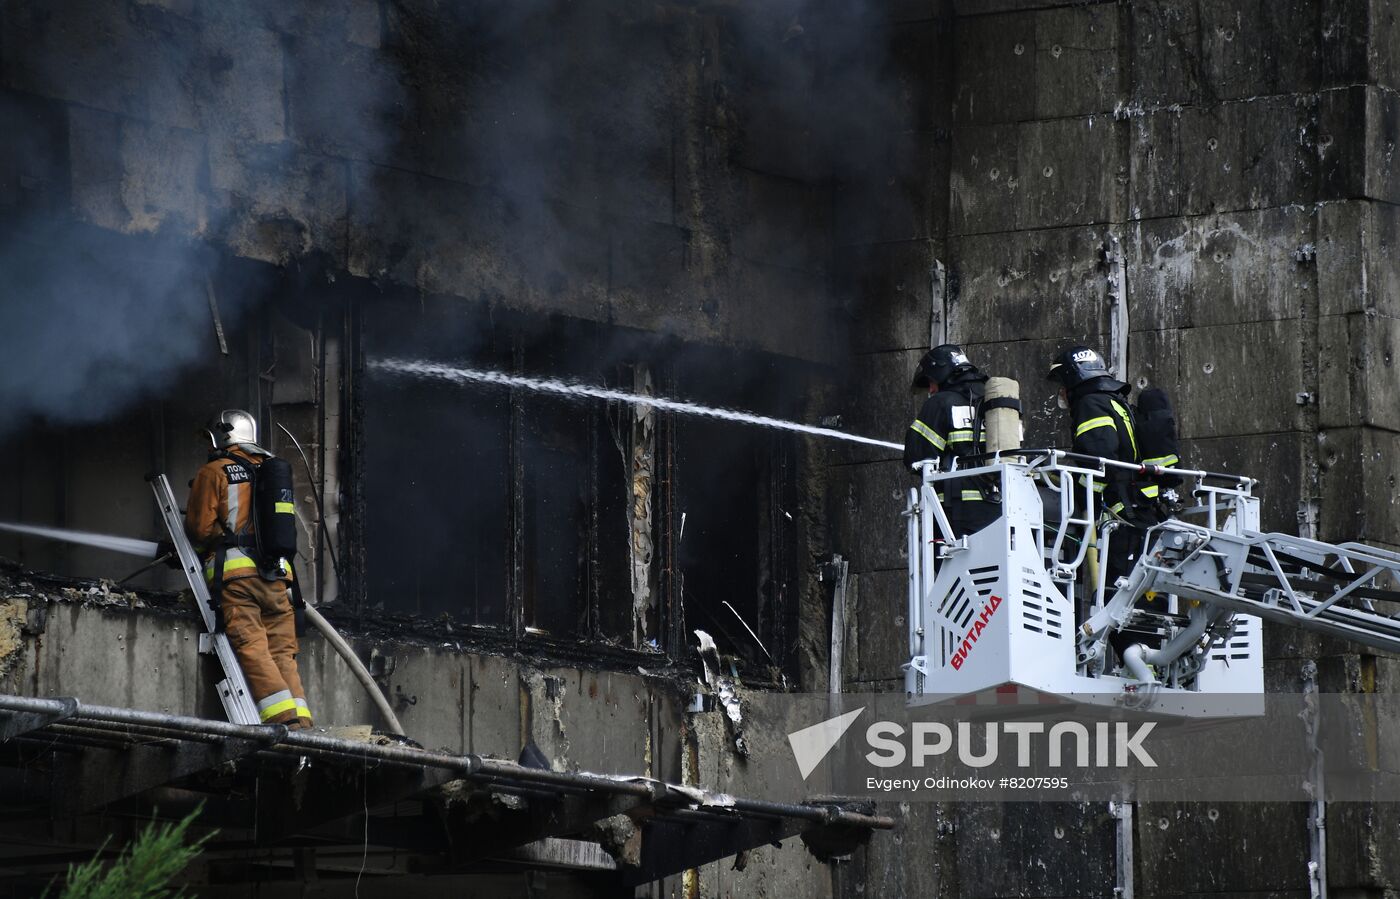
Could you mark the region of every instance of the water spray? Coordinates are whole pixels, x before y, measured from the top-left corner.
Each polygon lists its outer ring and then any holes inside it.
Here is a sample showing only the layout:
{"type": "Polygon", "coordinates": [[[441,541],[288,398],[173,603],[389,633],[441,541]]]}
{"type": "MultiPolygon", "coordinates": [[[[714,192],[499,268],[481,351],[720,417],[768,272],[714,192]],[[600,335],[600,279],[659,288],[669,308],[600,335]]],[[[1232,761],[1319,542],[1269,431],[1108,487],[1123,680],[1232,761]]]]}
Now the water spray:
{"type": "Polygon", "coordinates": [[[0,523],[0,531],[4,531],[103,549],[115,552],[149,559],[157,556],[160,547],[156,542],[68,529],[44,527],[14,523],[0,523]]]}
{"type": "Polygon", "coordinates": [[[460,384],[477,383],[517,388],[579,399],[587,398],[625,403],[677,413],[759,426],[896,450],[903,450],[901,444],[741,411],[707,406],[687,401],[669,399],[591,385],[502,373],[497,371],[463,368],[421,361],[386,358],[368,362],[369,368],[390,373],[460,384]]]}

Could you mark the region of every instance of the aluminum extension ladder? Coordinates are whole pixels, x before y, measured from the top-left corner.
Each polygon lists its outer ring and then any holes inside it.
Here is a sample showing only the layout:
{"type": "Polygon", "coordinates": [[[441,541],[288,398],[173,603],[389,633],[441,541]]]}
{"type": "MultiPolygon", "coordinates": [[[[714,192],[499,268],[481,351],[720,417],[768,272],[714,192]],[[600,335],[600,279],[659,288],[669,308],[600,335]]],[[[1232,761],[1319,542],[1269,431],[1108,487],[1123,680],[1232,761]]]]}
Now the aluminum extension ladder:
{"type": "Polygon", "coordinates": [[[155,500],[188,583],[194,595],[205,629],[199,636],[199,653],[216,655],[225,677],[215,685],[230,723],[254,725],[262,722],[243,673],[226,634],[217,629],[217,616],[204,576],[202,563],[184,532],[184,523],[167,477],[161,473],[150,478],[155,500]]]}

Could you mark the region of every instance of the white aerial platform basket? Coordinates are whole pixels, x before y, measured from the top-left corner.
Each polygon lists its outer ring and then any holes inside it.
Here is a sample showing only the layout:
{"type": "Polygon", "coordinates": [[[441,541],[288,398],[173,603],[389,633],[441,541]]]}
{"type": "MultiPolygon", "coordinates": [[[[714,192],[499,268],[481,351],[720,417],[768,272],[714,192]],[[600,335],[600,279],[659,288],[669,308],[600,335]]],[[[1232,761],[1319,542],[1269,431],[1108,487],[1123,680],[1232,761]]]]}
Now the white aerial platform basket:
{"type": "MultiPolygon", "coordinates": [[[[1116,592],[1100,567],[1094,584],[1095,563],[1087,539],[1093,482],[1104,480],[1104,463],[1056,451],[1017,450],[976,468],[939,473],[933,463],[924,464],[920,486],[911,490],[907,507],[909,552],[909,662],[904,666],[907,697],[911,706],[947,701],[1007,704],[1071,702],[1144,706],[1168,715],[1253,715],[1263,713],[1262,622],[1248,615],[1216,612],[1210,632],[1191,642],[1190,663],[1167,666],[1159,682],[1145,683],[1125,672],[1109,671],[1104,658],[1085,657],[1081,625],[1116,592]],[[971,536],[954,538],[937,495],[943,481],[968,478],[999,485],[1002,516],[971,536]]],[[[1246,478],[1223,487],[1200,478],[1194,496],[1201,504],[1182,518],[1204,517],[1203,527],[1233,535],[1257,527],[1258,506],[1246,478]]],[[[1172,595],[1166,616],[1129,611],[1116,623],[1158,628],[1164,640],[1183,629],[1192,600],[1172,595]]],[[[1095,546],[1105,551],[1119,525],[1096,523],[1095,546]]]]}

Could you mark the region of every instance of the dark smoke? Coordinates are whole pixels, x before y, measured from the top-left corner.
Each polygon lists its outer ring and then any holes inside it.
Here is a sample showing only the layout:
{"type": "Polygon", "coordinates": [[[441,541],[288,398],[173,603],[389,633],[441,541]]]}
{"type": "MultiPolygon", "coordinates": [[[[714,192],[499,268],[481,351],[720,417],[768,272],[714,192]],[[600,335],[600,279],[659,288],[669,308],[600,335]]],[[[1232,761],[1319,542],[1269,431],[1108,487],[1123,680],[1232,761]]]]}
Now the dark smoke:
{"type": "MultiPolygon", "coordinates": [[[[0,36],[0,97],[23,96],[22,108],[1,113],[15,139],[0,149],[0,439],[38,418],[58,424],[104,420],[171,392],[189,370],[219,356],[205,284],[213,282],[226,332],[266,304],[290,300],[230,261],[243,256],[281,268],[324,257],[327,270],[375,280],[384,291],[381,332],[366,336],[364,349],[392,345],[395,324],[415,343],[399,353],[475,364],[487,308],[556,313],[680,337],[668,347],[621,333],[592,341],[586,358],[568,339],[523,353],[526,371],[627,385],[624,368],[633,361],[665,361],[674,380],[656,388],[781,417],[792,415],[802,379],[779,377],[762,364],[722,365],[701,344],[744,343],[745,320],[789,314],[756,290],[769,283],[788,295],[826,290],[833,236],[830,216],[809,216],[801,198],[827,196],[881,155],[897,123],[899,91],[884,70],[886,30],[870,4],[845,0],[767,0],[751,3],[512,0],[346,2],[245,0],[75,1],[7,4],[0,36]],[[474,310],[422,340],[421,294],[455,294],[450,303],[474,310]],[[767,282],[733,275],[741,265],[761,265],[767,282]]],[[[365,438],[370,465],[400,472],[403,454],[418,452],[446,472],[492,451],[499,416],[486,395],[465,415],[459,392],[392,397],[384,406],[419,428],[396,431],[391,417],[365,438]]],[[[422,534],[480,534],[482,557],[503,557],[484,509],[503,479],[489,473],[454,498],[425,494],[411,517],[422,534]]],[[[758,437],[696,437],[716,472],[753,464],[758,437]]],[[[725,498],[699,488],[687,501],[692,545],[727,516],[725,498]]],[[[624,461],[603,433],[612,475],[624,461]]],[[[534,404],[528,417],[549,422],[548,406],[534,404]]],[[[489,361],[507,369],[517,361],[507,351],[489,361]]],[[[510,339],[531,340],[516,322],[510,339]]]]}
{"type": "Polygon", "coordinates": [[[695,339],[703,321],[764,303],[764,297],[736,295],[738,269],[755,262],[789,294],[825,290],[820,276],[830,265],[832,223],[796,197],[833,190],[842,179],[865,177],[876,162],[887,163],[892,136],[919,126],[904,108],[908,101],[889,70],[889,28],[869,3],[838,0],[767,0],[761,3],[476,2],[452,4],[397,3],[388,8],[385,50],[402,72],[405,123],[392,154],[399,165],[443,179],[442,189],[426,196],[407,192],[397,173],[379,173],[374,200],[399,226],[380,236],[386,246],[371,252],[373,271],[427,289],[517,306],[542,304],[587,318],[607,317],[618,304],[645,304],[643,326],[695,339]]]}
{"type": "MultiPolygon", "coordinates": [[[[0,437],[38,415],[51,422],[78,423],[100,421],[167,385],[185,366],[218,349],[205,289],[214,254],[207,248],[190,243],[170,253],[149,252],[134,258],[129,243],[103,231],[67,222],[31,221],[22,233],[0,245],[0,277],[4,282],[4,300],[0,307],[0,356],[5,372],[0,381],[0,437]]],[[[242,298],[229,293],[224,299],[225,328],[232,328],[238,321],[242,298]]]]}
{"type": "Polygon", "coordinates": [[[229,264],[240,255],[279,266],[312,255],[344,259],[346,219],[328,204],[345,165],[313,152],[340,150],[353,158],[381,159],[402,126],[392,65],[381,79],[367,79],[346,68],[375,52],[325,54],[311,34],[348,42],[348,27],[379,28],[379,12],[348,18],[314,3],[157,3],[75,0],[63,3],[7,3],[0,38],[0,125],[6,132],[0,164],[0,440],[33,421],[74,425],[109,419],[145,399],[168,396],[186,371],[221,355],[208,296],[212,289],[233,358],[244,352],[235,330],[250,310],[274,298],[276,279],[256,266],[229,264]]]}
{"type": "MultiPolygon", "coordinates": [[[[768,202],[734,186],[746,169],[828,186],[882,154],[886,134],[900,126],[899,91],[886,71],[885,31],[871,4],[838,0],[768,0],[755,4],[613,3],[549,0],[239,3],[62,2],[6,6],[0,111],[10,137],[0,156],[0,275],[4,280],[0,434],[36,416],[56,422],[101,420],[162,389],[215,346],[204,286],[225,251],[281,265],[318,253],[357,273],[441,291],[479,282],[481,298],[514,305],[555,301],[584,317],[597,317],[618,283],[645,297],[655,326],[693,332],[697,306],[763,301],[712,296],[710,264],[739,256],[729,233],[747,228],[770,266],[822,270],[829,241],[783,231],[797,216],[754,226],[753,212],[768,202]],[[679,229],[684,250],[653,250],[640,235],[654,225],[679,229]],[[403,170],[443,179],[452,189],[404,188],[403,170]],[[355,215],[335,211],[338,188],[355,215]]],[[[250,284],[217,283],[226,326],[265,298],[250,284]]]]}

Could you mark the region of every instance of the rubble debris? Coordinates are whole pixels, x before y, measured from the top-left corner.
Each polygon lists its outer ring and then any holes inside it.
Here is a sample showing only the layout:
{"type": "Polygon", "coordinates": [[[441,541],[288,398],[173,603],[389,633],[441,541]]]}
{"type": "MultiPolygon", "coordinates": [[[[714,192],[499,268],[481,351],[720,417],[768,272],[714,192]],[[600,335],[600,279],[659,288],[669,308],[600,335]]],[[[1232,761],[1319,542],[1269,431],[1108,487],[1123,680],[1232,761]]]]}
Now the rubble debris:
{"type": "Polygon", "coordinates": [[[681,794],[689,798],[695,807],[726,808],[736,807],[736,800],[731,794],[710,791],[694,786],[670,783],[655,778],[632,775],[591,775],[621,782],[664,786],[668,791],[681,794]]]}
{"type": "Polygon", "coordinates": [[[706,684],[717,696],[725,712],[735,749],[743,757],[749,757],[749,751],[743,728],[742,705],[737,689],[736,677],[732,673],[728,676],[721,674],[721,662],[714,639],[704,630],[694,630],[699,642],[706,684]]]}
{"type": "Polygon", "coordinates": [[[371,742],[373,737],[373,729],[371,725],[362,724],[360,725],[352,725],[334,726],[322,729],[326,735],[335,738],[355,742],[371,742]]]}
{"type": "Polygon", "coordinates": [[[10,577],[0,574],[0,598],[28,600],[31,611],[54,603],[67,602],[88,606],[136,609],[169,609],[181,604],[180,594],[141,590],[121,590],[109,579],[80,579],[27,570],[8,560],[0,560],[0,568],[23,577],[10,577]]]}
{"type": "Polygon", "coordinates": [[[437,788],[435,796],[443,809],[460,808],[469,808],[471,819],[489,819],[494,815],[496,808],[514,812],[523,811],[529,805],[525,797],[513,793],[495,792],[482,788],[480,784],[467,779],[457,779],[445,783],[437,788]]]}
{"type": "Polygon", "coordinates": [[[636,826],[636,822],[626,814],[618,814],[600,821],[593,825],[589,833],[589,837],[599,843],[608,854],[621,864],[636,867],[641,864],[642,830],[636,826]]]}
{"type": "Polygon", "coordinates": [[[111,607],[120,606],[133,609],[146,607],[144,603],[137,593],[130,591],[114,591],[112,581],[105,579],[101,579],[85,589],[70,587],[62,587],[59,592],[65,599],[91,605],[111,607]]]}

